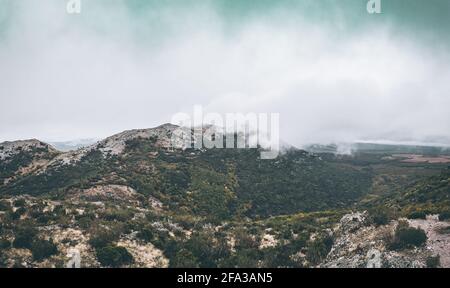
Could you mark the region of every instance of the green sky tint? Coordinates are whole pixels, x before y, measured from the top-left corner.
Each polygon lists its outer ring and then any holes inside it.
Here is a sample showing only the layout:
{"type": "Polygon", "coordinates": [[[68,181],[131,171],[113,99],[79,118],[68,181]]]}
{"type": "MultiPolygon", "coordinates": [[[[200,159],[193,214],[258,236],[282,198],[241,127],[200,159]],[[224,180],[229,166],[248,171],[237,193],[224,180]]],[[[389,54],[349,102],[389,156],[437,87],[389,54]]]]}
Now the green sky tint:
{"type": "MultiPolygon", "coordinates": [[[[306,21],[314,25],[328,28],[337,35],[358,32],[364,33],[367,29],[380,25],[389,27],[394,34],[402,35],[426,43],[431,41],[448,47],[450,43],[450,0],[382,0],[382,15],[369,15],[366,11],[367,0],[207,0],[82,0],[83,6],[83,14],[77,17],[67,19],[70,25],[77,25],[86,26],[97,32],[111,34],[115,34],[117,29],[126,26],[137,41],[156,41],[162,37],[182,33],[189,29],[206,29],[211,26],[220,26],[224,34],[237,32],[253,23],[259,23],[278,26],[296,24],[300,25],[306,21]]],[[[0,38],[10,29],[16,15],[29,4],[29,0],[0,0],[0,38]]],[[[51,2],[61,6],[61,13],[63,13],[64,0],[41,0],[40,3],[51,2]]]]}
{"type": "MultiPolygon", "coordinates": [[[[382,15],[371,15],[366,12],[367,0],[260,0],[256,1],[252,0],[127,0],[126,4],[132,16],[148,17],[148,10],[172,11],[183,14],[186,18],[191,12],[194,18],[199,8],[211,7],[223,22],[225,27],[230,27],[238,30],[250,22],[259,21],[276,25],[287,21],[292,23],[298,20],[306,20],[319,25],[326,25],[344,30],[345,32],[360,31],[370,26],[387,24],[399,33],[408,33],[416,36],[420,34],[427,37],[431,37],[435,40],[449,40],[450,16],[450,1],[446,0],[382,0],[382,15]]],[[[146,18],[153,24],[157,24],[158,18],[146,18]]]]}

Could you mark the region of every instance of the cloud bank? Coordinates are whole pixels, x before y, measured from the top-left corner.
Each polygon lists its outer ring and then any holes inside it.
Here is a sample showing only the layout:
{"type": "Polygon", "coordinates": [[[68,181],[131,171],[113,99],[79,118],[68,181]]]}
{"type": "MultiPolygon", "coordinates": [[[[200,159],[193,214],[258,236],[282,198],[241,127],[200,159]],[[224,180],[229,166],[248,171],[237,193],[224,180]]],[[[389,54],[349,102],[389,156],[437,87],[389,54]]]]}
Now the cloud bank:
{"type": "Polygon", "coordinates": [[[272,14],[233,23],[209,2],[191,7],[180,5],[164,5],[133,10],[122,1],[84,1],[81,15],[67,15],[64,1],[0,1],[4,11],[0,19],[0,141],[31,138],[59,141],[81,138],[99,138],[127,129],[154,127],[168,121],[176,112],[191,112],[193,105],[200,104],[209,112],[280,112],[281,139],[292,144],[343,142],[378,140],[450,143],[450,84],[450,53],[447,46],[420,41],[413,34],[401,34],[389,20],[353,30],[345,27],[345,19],[339,16],[339,10],[331,10],[334,19],[323,23],[306,18],[307,11],[291,12],[288,5],[279,7],[272,14]]]}

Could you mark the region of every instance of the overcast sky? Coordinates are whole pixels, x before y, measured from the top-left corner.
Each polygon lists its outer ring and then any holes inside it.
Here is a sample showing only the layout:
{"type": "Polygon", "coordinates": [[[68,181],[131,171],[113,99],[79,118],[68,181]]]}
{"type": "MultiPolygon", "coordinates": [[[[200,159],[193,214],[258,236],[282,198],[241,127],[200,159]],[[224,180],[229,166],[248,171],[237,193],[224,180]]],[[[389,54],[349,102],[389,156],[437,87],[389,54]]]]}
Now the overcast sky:
{"type": "Polygon", "coordinates": [[[284,141],[297,145],[315,142],[325,143],[376,140],[450,143],[450,0],[382,0],[382,15],[369,15],[366,10],[367,0],[291,0],[287,1],[213,0],[82,0],[81,15],[68,15],[65,10],[66,0],[0,0],[0,141],[33,138],[52,141],[70,140],[80,138],[101,138],[128,129],[153,127],[169,121],[176,112],[192,112],[193,105],[199,104],[212,112],[280,112],[281,137],[284,141]]]}

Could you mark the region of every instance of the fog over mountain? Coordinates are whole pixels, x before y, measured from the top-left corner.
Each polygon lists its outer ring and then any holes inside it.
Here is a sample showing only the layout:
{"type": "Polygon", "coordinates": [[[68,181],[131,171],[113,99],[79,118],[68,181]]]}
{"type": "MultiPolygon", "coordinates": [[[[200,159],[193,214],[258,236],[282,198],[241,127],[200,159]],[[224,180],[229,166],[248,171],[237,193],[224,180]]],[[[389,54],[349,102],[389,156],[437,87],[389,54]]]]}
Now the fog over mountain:
{"type": "Polygon", "coordinates": [[[428,142],[450,144],[450,86],[450,40],[446,28],[450,26],[449,1],[383,1],[383,14],[371,15],[366,12],[366,1],[256,1],[151,1],[91,0],[82,2],[82,12],[78,15],[66,14],[64,1],[0,0],[0,141],[33,138],[50,140],[55,142],[73,139],[102,138],[127,129],[153,127],[169,121],[176,112],[192,113],[193,104],[202,104],[206,112],[280,112],[281,139],[292,144],[368,141],[428,142]]]}

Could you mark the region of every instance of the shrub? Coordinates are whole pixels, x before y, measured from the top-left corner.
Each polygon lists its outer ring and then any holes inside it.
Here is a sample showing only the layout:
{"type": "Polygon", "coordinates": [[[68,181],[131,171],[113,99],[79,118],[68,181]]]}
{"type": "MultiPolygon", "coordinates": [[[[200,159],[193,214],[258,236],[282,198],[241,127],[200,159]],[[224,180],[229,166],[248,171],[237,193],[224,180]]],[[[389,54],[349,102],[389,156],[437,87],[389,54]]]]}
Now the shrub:
{"type": "Polygon", "coordinates": [[[170,261],[170,268],[198,268],[199,266],[199,262],[197,258],[189,251],[185,249],[180,249],[170,261]]]}
{"type": "Polygon", "coordinates": [[[324,258],[325,258],[331,249],[333,244],[333,240],[331,236],[327,236],[316,239],[308,245],[306,256],[307,260],[313,264],[317,264],[318,263],[324,258]]]}
{"type": "Polygon", "coordinates": [[[397,232],[397,237],[399,238],[400,242],[405,244],[406,245],[420,246],[426,242],[427,238],[425,231],[419,228],[406,228],[408,229],[404,229],[397,232]]]}
{"type": "Polygon", "coordinates": [[[450,211],[443,211],[445,212],[441,212],[439,215],[439,221],[444,221],[450,219],[450,211]]]}
{"type": "Polygon", "coordinates": [[[398,224],[396,229],[394,237],[390,245],[391,249],[395,250],[412,247],[418,247],[422,245],[426,242],[427,238],[425,231],[419,228],[409,227],[408,223],[403,221],[398,224]]]}
{"type": "Polygon", "coordinates": [[[127,249],[123,247],[111,246],[107,246],[97,250],[97,253],[96,253],[98,261],[104,266],[109,267],[118,267],[129,264],[133,263],[133,256],[129,253],[127,249]]]}
{"type": "Polygon", "coordinates": [[[26,208],[22,207],[21,207],[17,209],[14,213],[18,215],[19,215],[19,219],[21,215],[22,215],[26,213],[26,208]]]}
{"type": "Polygon", "coordinates": [[[147,242],[151,242],[155,237],[155,234],[152,228],[148,227],[145,227],[141,229],[137,235],[138,238],[147,242]]]}
{"type": "Polygon", "coordinates": [[[40,215],[36,217],[36,221],[41,224],[47,224],[51,221],[53,217],[51,215],[45,214],[41,214],[43,215],[40,215]]]}
{"type": "Polygon", "coordinates": [[[9,240],[5,239],[0,239],[0,250],[3,249],[7,249],[11,247],[11,242],[9,240]]]}
{"type": "Polygon", "coordinates": [[[439,234],[450,234],[450,226],[445,226],[447,227],[438,228],[437,231],[439,234]]]}
{"type": "Polygon", "coordinates": [[[217,264],[220,260],[229,256],[229,249],[228,244],[223,235],[217,238],[210,232],[203,231],[201,232],[196,232],[192,234],[190,239],[186,241],[184,248],[188,250],[198,259],[200,268],[216,268],[217,264]]]}
{"type": "Polygon", "coordinates": [[[124,222],[133,218],[134,214],[132,211],[125,209],[107,209],[109,210],[105,211],[103,215],[101,215],[101,218],[105,219],[107,221],[113,221],[124,222]]]}
{"type": "Polygon", "coordinates": [[[4,200],[3,200],[1,201],[0,202],[0,211],[9,211],[11,208],[10,204],[8,204],[10,203],[4,200]]]}
{"type": "Polygon", "coordinates": [[[7,212],[6,215],[6,219],[8,219],[10,221],[15,221],[20,219],[21,218],[21,214],[22,212],[19,208],[16,212],[12,212],[12,210],[7,212]]]}
{"type": "Polygon", "coordinates": [[[378,226],[384,225],[388,224],[391,219],[392,215],[391,211],[388,208],[384,207],[378,207],[373,209],[369,210],[369,217],[371,220],[371,222],[378,226]]]}
{"type": "Polygon", "coordinates": [[[255,237],[250,234],[249,233],[249,232],[243,229],[236,229],[234,237],[235,237],[235,249],[239,250],[250,249],[254,249],[258,248],[259,244],[259,240],[255,237]]]}
{"type": "Polygon", "coordinates": [[[426,262],[427,268],[438,268],[440,265],[440,256],[438,255],[434,256],[431,256],[426,259],[426,262]]]}
{"type": "Polygon", "coordinates": [[[423,211],[414,211],[410,213],[407,217],[410,219],[426,219],[426,213],[423,211]]]}
{"type": "Polygon", "coordinates": [[[13,242],[13,246],[16,248],[25,248],[30,249],[32,245],[34,239],[37,233],[36,229],[30,226],[25,226],[23,227],[19,227],[17,231],[16,232],[15,238],[13,242]]]}
{"type": "Polygon", "coordinates": [[[79,218],[79,220],[77,221],[80,228],[84,229],[88,229],[91,225],[93,221],[92,220],[90,217],[86,216],[84,217],[79,218]]]}
{"type": "Polygon", "coordinates": [[[16,207],[21,207],[25,206],[26,203],[25,199],[18,199],[14,201],[13,204],[16,207]]]}
{"type": "Polygon", "coordinates": [[[108,231],[104,230],[105,231],[100,231],[98,232],[94,235],[92,235],[89,241],[89,243],[92,247],[97,248],[99,248],[104,247],[108,245],[112,242],[116,240],[116,237],[113,232],[108,231]]]}
{"type": "Polygon", "coordinates": [[[37,261],[41,261],[53,255],[57,254],[58,251],[56,246],[50,238],[50,241],[44,240],[38,240],[40,239],[33,241],[31,248],[32,255],[34,260],[37,261]]]}

